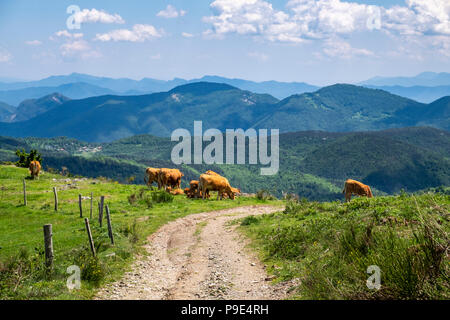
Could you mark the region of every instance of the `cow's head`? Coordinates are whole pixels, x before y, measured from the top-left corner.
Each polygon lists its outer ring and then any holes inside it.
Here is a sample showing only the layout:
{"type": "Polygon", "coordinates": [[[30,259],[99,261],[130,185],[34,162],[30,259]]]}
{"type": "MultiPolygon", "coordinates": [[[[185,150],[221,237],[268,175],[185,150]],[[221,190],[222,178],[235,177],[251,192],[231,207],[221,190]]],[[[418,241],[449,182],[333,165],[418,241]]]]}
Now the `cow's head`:
{"type": "Polygon", "coordinates": [[[226,190],[226,192],[230,199],[234,200],[235,199],[235,195],[232,189],[230,188],[232,187],[228,187],[226,190]]]}

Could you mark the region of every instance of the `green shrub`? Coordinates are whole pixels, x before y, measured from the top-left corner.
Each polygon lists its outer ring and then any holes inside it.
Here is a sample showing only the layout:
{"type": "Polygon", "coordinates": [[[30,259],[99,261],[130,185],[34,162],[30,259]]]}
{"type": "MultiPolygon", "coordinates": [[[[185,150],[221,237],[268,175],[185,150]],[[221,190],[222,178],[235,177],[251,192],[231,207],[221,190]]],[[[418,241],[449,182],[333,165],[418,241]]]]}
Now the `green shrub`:
{"type": "Polygon", "coordinates": [[[263,201],[269,200],[273,200],[276,199],[269,191],[265,190],[258,190],[256,194],[256,198],[263,201]]]}
{"type": "Polygon", "coordinates": [[[241,225],[243,226],[247,226],[251,224],[254,224],[258,222],[258,218],[254,216],[249,216],[247,217],[246,217],[242,220],[241,225]]]}
{"type": "Polygon", "coordinates": [[[174,197],[174,196],[167,192],[162,190],[158,190],[151,193],[151,200],[155,203],[168,203],[173,201],[174,197]]]}

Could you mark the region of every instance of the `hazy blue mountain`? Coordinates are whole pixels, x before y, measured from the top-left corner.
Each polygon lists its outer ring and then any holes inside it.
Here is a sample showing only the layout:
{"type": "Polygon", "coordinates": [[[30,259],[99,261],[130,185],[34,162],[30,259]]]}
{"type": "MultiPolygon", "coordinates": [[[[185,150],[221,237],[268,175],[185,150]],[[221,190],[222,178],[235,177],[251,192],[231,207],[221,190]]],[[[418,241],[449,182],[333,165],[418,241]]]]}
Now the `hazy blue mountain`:
{"type": "Polygon", "coordinates": [[[365,81],[358,84],[361,85],[384,86],[402,86],[406,87],[419,86],[426,86],[430,87],[439,86],[450,86],[450,73],[425,72],[413,77],[375,77],[365,81]]]}
{"type": "MultiPolygon", "coordinates": [[[[213,82],[229,84],[243,90],[248,90],[257,93],[267,93],[281,99],[289,96],[293,94],[298,94],[315,91],[318,87],[303,83],[293,82],[289,83],[273,81],[257,82],[239,79],[231,79],[215,76],[205,76],[199,79],[195,79],[189,80],[177,78],[168,81],[145,78],[138,80],[123,78],[116,79],[104,77],[99,77],[77,73],[73,73],[69,75],[53,76],[37,81],[6,83],[0,83],[0,90],[6,91],[40,87],[58,87],[64,85],[79,83],[83,83],[110,90],[110,92],[97,94],[112,94],[131,95],[146,94],[167,91],[184,84],[199,82],[213,82]]],[[[20,96],[20,92],[10,95],[5,98],[0,94],[0,100],[13,104],[17,104],[22,101],[20,96]]],[[[63,92],[59,90],[54,90],[50,92],[59,92],[74,99],[89,97],[80,95],[72,96],[67,92],[63,92]]],[[[49,89],[45,89],[48,90],[39,95],[30,96],[26,98],[33,98],[47,94],[49,89]]],[[[96,94],[91,94],[88,96],[93,96],[96,94]]]]}
{"type": "Polygon", "coordinates": [[[271,95],[279,99],[285,98],[294,94],[301,94],[307,92],[314,92],[320,88],[306,83],[300,82],[285,82],[271,81],[257,82],[239,79],[230,79],[222,77],[214,76],[205,76],[200,79],[194,80],[190,80],[189,82],[203,81],[210,82],[225,83],[236,87],[240,89],[245,90],[251,91],[257,93],[266,93],[271,95]]]}
{"type": "Polygon", "coordinates": [[[23,101],[29,99],[35,99],[57,92],[72,99],[81,99],[89,97],[110,94],[115,94],[115,92],[111,90],[86,83],[80,82],[74,83],[65,84],[53,87],[33,87],[13,90],[5,91],[0,91],[0,100],[16,106],[23,101]]]}
{"type": "Polygon", "coordinates": [[[16,122],[20,121],[24,121],[33,118],[54,108],[61,105],[70,100],[70,99],[58,93],[55,93],[42,97],[38,99],[31,99],[23,101],[15,110],[12,120],[16,122]]]}
{"type": "Polygon", "coordinates": [[[15,108],[12,106],[0,101],[0,122],[7,122],[11,121],[11,117],[12,117],[15,111],[15,108]]]}
{"type": "Polygon", "coordinates": [[[28,121],[10,124],[0,123],[0,131],[2,135],[15,136],[33,136],[44,137],[65,136],[72,137],[88,141],[109,141],[138,134],[148,133],[159,136],[170,136],[171,132],[178,128],[192,129],[194,120],[203,120],[204,128],[217,128],[222,131],[228,128],[246,128],[251,126],[253,122],[269,112],[279,100],[269,95],[263,95],[241,90],[225,84],[209,83],[194,83],[178,87],[168,92],[137,96],[114,96],[110,95],[69,101],[57,108],[52,109],[28,121]]]}
{"type": "Polygon", "coordinates": [[[229,128],[257,128],[278,129],[282,132],[313,130],[344,132],[375,130],[421,125],[432,126],[450,130],[448,97],[427,105],[380,90],[342,84],[325,87],[315,92],[291,96],[281,101],[268,94],[257,94],[222,83],[199,82],[179,86],[167,92],[136,96],[119,96],[109,95],[69,101],[27,121],[19,123],[0,123],[0,135],[17,136],[34,136],[45,137],[66,136],[89,141],[104,142],[140,134],[149,134],[169,137],[174,129],[181,128],[192,130],[194,120],[203,120],[203,129],[216,128],[223,131],[229,128]]]}
{"type": "Polygon", "coordinates": [[[450,85],[446,86],[438,86],[434,87],[418,86],[409,87],[395,86],[377,86],[365,85],[365,87],[369,88],[385,90],[385,91],[423,103],[430,103],[442,97],[450,95],[450,85]]]}

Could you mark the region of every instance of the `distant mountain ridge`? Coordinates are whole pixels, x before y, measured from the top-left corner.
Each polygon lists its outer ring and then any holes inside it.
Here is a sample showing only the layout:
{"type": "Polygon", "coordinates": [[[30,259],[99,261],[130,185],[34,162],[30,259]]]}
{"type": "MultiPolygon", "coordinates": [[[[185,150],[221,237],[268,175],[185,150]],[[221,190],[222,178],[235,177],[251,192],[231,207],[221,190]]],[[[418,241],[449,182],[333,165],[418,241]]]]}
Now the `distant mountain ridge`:
{"type": "Polygon", "coordinates": [[[422,86],[430,87],[437,86],[450,86],[450,73],[446,73],[444,72],[440,73],[430,72],[424,72],[415,76],[409,77],[375,77],[359,83],[357,84],[361,85],[384,86],[401,86],[405,87],[422,86]]]}
{"type": "MultiPolygon", "coordinates": [[[[240,79],[232,79],[216,76],[205,76],[201,78],[188,80],[177,78],[167,81],[148,78],[144,78],[140,80],[136,80],[125,78],[120,78],[116,79],[105,77],[99,77],[83,74],[73,73],[69,75],[53,76],[40,80],[34,81],[7,83],[0,83],[0,101],[4,101],[13,104],[18,104],[17,100],[8,100],[3,97],[1,91],[21,90],[21,89],[41,87],[57,87],[70,84],[79,83],[89,84],[104,90],[111,90],[107,94],[130,95],[145,94],[157,92],[168,91],[178,86],[190,83],[199,82],[215,82],[228,84],[239,88],[243,90],[248,90],[257,93],[265,93],[270,94],[280,99],[290,95],[313,91],[317,90],[319,87],[300,82],[292,82],[288,83],[284,82],[272,81],[257,82],[240,79]]],[[[74,99],[88,97],[72,96],[66,92],[55,90],[74,99]]],[[[8,93],[3,93],[4,96],[8,93]]]]}
{"type": "Polygon", "coordinates": [[[18,106],[22,101],[30,99],[36,99],[54,93],[58,93],[73,99],[81,99],[96,96],[111,94],[119,94],[109,89],[108,89],[82,82],[78,82],[74,83],[71,83],[54,86],[33,87],[4,91],[0,91],[0,100],[12,105],[18,106]]]}
{"type": "Polygon", "coordinates": [[[450,126],[448,114],[450,106],[446,97],[428,105],[388,93],[382,90],[369,89],[352,85],[340,84],[323,88],[315,92],[291,96],[281,101],[268,94],[258,94],[221,83],[198,82],[180,86],[166,92],[135,96],[120,96],[110,95],[67,101],[29,120],[18,123],[0,123],[0,135],[21,137],[28,136],[49,137],[66,136],[92,142],[105,142],[140,134],[150,134],[163,137],[168,136],[177,128],[192,130],[193,121],[202,120],[204,129],[216,128],[222,131],[234,128],[257,128],[280,129],[280,132],[291,132],[309,130],[317,130],[343,132],[375,130],[421,125],[432,126],[448,130],[450,126]]]}

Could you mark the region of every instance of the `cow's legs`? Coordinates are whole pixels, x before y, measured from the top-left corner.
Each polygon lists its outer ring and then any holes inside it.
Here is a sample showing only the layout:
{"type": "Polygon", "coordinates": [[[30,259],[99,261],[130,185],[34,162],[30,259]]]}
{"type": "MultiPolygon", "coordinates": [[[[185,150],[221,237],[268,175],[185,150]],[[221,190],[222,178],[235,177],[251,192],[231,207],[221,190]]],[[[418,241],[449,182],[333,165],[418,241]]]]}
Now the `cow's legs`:
{"type": "Polygon", "coordinates": [[[346,202],[350,202],[351,198],[352,193],[351,195],[351,193],[346,193],[345,198],[346,198],[346,202]]]}

